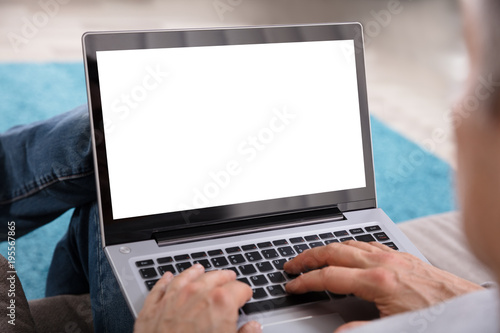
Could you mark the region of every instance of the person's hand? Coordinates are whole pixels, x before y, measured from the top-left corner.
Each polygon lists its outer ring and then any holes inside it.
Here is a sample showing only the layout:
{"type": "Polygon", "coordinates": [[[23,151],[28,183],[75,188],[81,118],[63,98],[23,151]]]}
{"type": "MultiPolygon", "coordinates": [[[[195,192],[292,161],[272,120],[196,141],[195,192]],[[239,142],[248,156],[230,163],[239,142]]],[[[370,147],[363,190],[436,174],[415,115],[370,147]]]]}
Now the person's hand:
{"type": "MultiPolygon", "coordinates": [[[[237,332],[238,309],[246,303],[252,296],[252,291],[249,286],[236,280],[236,274],[230,270],[213,271],[205,274],[203,266],[197,264],[175,277],[169,272],[165,273],[162,278],[158,281],[147,297],[143,307],[135,323],[134,332],[180,332],[184,333],[195,332],[237,332]]],[[[261,331],[261,326],[256,322],[249,322],[240,328],[239,333],[256,333],[261,331]]]]}
{"type": "MultiPolygon", "coordinates": [[[[371,243],[349,241],[344,243],[335,243],[305,251],[284,265],[284,270],[292,274],[306,272],[287,284],[285,289],[290,293],[304,293],[310,291],[321,291],[326,290],[339,294],[353,294],[368,301],[374,302],[380,312],[381,317],[428,307],[450,298],[470,292],[482,289],[482,287],[425,263],[413,255],[393,250],[386,246],[375,242],[371,243]]],[[[342,325],[340,329],[357,326],[359,322],[342,325]]]]}

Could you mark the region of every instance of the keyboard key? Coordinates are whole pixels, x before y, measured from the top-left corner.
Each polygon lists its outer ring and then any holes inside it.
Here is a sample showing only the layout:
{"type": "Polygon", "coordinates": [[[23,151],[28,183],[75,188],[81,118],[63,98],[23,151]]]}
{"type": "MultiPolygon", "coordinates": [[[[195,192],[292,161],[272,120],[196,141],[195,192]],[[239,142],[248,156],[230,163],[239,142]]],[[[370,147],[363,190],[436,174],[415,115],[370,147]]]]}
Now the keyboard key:
{"type": "Polygon", "coordinates": [[[345,238],[341,238],[340,241],[343,242],[351,240],[355,240],[354,239],[353,237],[343,237],[345,238]]]}
{"type": "Polygon", "coordinates": [[[253,299],[261,299],[267,297],[267,294],[264,288],[255,288],[257,289],[253,289],[253,299]]]}
{"type": "Polygon", "coordinates": [[[281,285],[271,285],[266,288],[270,296],[281,296],[287,294],[281,285]]]}
{"type": "Polygon", "coordinates": [[[195,253],[192,253],[191,256],[193,259],[197,259],[207,257],[207,256],[206,252],[199,252],[195,253]]]}
{"type": "Polygon", "coordinates": [[[251,284],[249,280],[247,279],[249,278],[244,277],[236,279],[241,282],[245,283],[250,286],[251,286],[251,284]]]}
{"type": "Polygon", "coordinates": [[[337,243],[340,241],[336,239],[329,239],[331,240],[326,240],[325,243],[327,245],[333,243],[337,243]]]}
{"type": "Polygon", "coordinates": [[[250,244],[248,245],[242,246],[242,250],[245,251],[249,251],[258,249],[256,248],[258,247],[254,244],[250,244]]]}
{"type": "Polygon", "coordinates": [[[364,233],[363,229],[359,228],[354,228],[356,229],[351,229],[349,230],[352,235],[364,233]]]}
{"type": "Polygon", "coordinates": [[[381,230],[380,226],[374,225],[376,226],[370,226],[365,228],[366,231],[368,232],[372,232],[381,230]]]}
{"type": "Polygon", "coordinates": [[[254,275],[256,276],[252,276],[249,278],[251,282],[252,282],[254,286],[261,286],[269,283],[268,282],[268,281],[264,275],[254,275]]]}
{"type": "Polygon", "coordinates": [[[211,260],[214,267],[220,267],[227,266],[229,263],[225,257],[215,257],[217,258],[212,258],[211,260]]]}
{"type": "Polygon", "coordinates": [[[248,261],[252,262],[253,261],[257,261],[262,259],[262,258],[261,254],[257,251],[253,251],[255,252],[251,252],[245,253],[245,255],[248,261]]]}
{"type": "Polygon", "coordinates": [[[154,279],[156,280],[151,280],[145,281],[146,287],[149,289],[147,290],[151,290],[159,279],[154,279]]]}
{"type": "Polygon", "coordinates": [[[136,264],[137,267],[142,267],[147,266],[154,265],[154,264],[153,260],[140,260],[142,261],[137,261],[136,264]]]}
{"type": "Polygon", "coordinates": [[[329,232],[330,233],[324,233],[319,235],[319,236],[321,239],[325,239],[334,238],[334,235],[333,234],[329,232]]]}
{"type": "Polygon", "coordinates": [[[262,250],[261,252],[264,257],[264,258],[268,259],[272,259],[278,257],[280,257],[279,256],[278,252],[274,249],[270,249],[266,250],[262,250]]]}
{"type": "Polygon", "coordinates": [[[176,271],[173,265],[165,265],[163,266],[159,266],[158,269],[161,275],[163,275],[168,271],[172,273],[172,274],[176,274],[176,271]]]}
{"type": "Polygon", "coordinates": [[[180,255],[174,256],[174,258],[176,261],[180,261],[189,260],[190,258],[191,257],[187,254],[182,254],[184,255],[180,255]]]}
{"type": "Polygon", "coordinates": [[[218,249],[214,250],[208,251],[209,256],[218,256],[223,255],[223,251],[221,249],[218,249]]]}
{"type": "Polygon", "coordinates": [[[377,233],[373,234],[378,241],[382,242],[390,240],[388,236],[383,232],[379,232],[381,233],[377,233]]]}
{"type": "Polygon", "coordinates": [[[296,255],[296,252],[289,246],[284,247],[278,248],[279,253],[284,257],[287,257],[296,255]]]}
{"type": "Polygon", "coordinates": [[[275,272],[267,274],[268,279],[272,282],[270,283],[281,283],[285,281],[285,279],[284,275],[280,272],[275,272]]]}
{"type": "Polygon", "coordinates": [[[189,262],[182,262],[184,263],[180,263],[176,264],[176,267],[179,273],[180,273],[192,266],[193,265],[189,262]]]}
{"type": "Polygon", "coordinates": [[[310,248],[321,247],[319,246],[324,246],[324,243],[320,241],[316,242],[309,243],[310,248]]]}
{"type": "Polygon", "coordinates": [[[229,247],[231,248],[226,248],[226,253],[231,254],[229,253],[234,253],[241,252],[241,248],[239,247],[229,247]]]}
{"type": "Polygon", "coordinates": [[[247,264],[249,265],[243,265],[238,267],[241,273],[241,274],[245,275],[249,275],[253,274],[257,272],[255,268],[252,264],[247,264]]]}
{"type": "Polygon", "coordinates": [[[296,295],[288,295],[288,296],[248,303],[242,307],[243,312],[248,315],[253,313],[281,309],[290,306],[294,306],[319,301],[324,301],[329,300],[328,295],[324,292],[311,292],[306,294],[296,295]]]}
{"type": "Polygon", "coordinates": [[[202,260],[197,260],[192,263],[197,263],[202,265],[205,269],[211,269],[212,267],[212,266],[208,260],[209,259],[200,259],[202,260]]]}
{"type": "Polygon", "coordinates": [[[310,236],[306,236],[305,239],[305,240],[310,242],[311,241],[318,241],[320,239],[319,236],[315,235],[308,235],[310,236]]]}
{"type": "Polygon", "coordinates": [[[273,243],[275,246],[288,245],[288,243],[286,239],[279,239],[281,240],[277,240],[273,241],[273,243]]]}
{"type": "Polygon", "coordinates": [[[356,241],[369,242],[375,241],[375,238],[370,234],[367,234],[363,235],[355,236],[356,241]]]}
{"type": "Polygon", "coordinates": [[[392,242],[388,242],[386,243],[382,243],[385,245],[393,249],[398,251],[399,249],[396,245],[396,244],[392,242]]]}
{"type": "Polygon", "coordinates": [[[305,242],[304,238],[300,237],[294,237],[296,238],[291,238],[289,239],[290,243],[294,244],[299,243],[305,242]]]}
{"type": "Polygon", "coordinates": [[[289,279],[287,280],[292,280],[298,277],[301,274],[293,274],[285,272],[285,274],[284,272],[285,276],[289,279]]]}
{"type": "Polygon", "coordinates": [[[273,270],[273,267],[270,262],[260,262],[256,264],[257,269],[261,272],[267,272],[273,270]]]}
{"type": "Polygon", "coordinates": [[[298,244],[300,245],[295,245],[294,247],[295,251],[299,254],[303,252],[308,249],[309,249],[309,246],[306,244],[298,244]]]}
{"type": "Polygon", "coordinates": [[[271,242],[261,242],[263,243],[258,243],[257,245],[260,249],[264,248],[271,247],[273,246],[271,242]]]}
{"type": "Polygon", "coordinates": [[[161,264],[173,262],[173,258],[169,256],[170,257],[166,257],[158,258],[157,260],[158,264],[161,264]]]}
{"type": "Polygon", "coordinates": [[[348,236],[348,232],[344,230],[335,232],[334,231],[334,235],[338,237],[348,236]]]}
{"type": "Polygon", "coordinates": [[[246,262],[246,261],[243,256],[244,255],[238,254],[236,255],[232,255],[228,256],[229,262],[233,264],[234,265],[240,264],[241,263],[246,262]]]}
{"type": "Polygon", "coordinates": [[[277,270],[283,270],[283,266],[285,262],[286,263],[287,260],[285,259],[277,259],[272,261],[273,264],[277,270]]]}
{"type": "Polygon", "coordinates": [[[228,268],[224,268],[224,270],[231,270],[235,272],[237,277],[238,276],[240,275],[237,269],[235,268],[237,267],[226,267],[228,268]]]}
{"type": "Polygon", "coordinates": [[[152,268],[146,268],[140,269],[140,273],[143,278],[146,279],[150,279],[155,277],[158,275],[155,269],[155,268],[150,267],[152,268]]]}

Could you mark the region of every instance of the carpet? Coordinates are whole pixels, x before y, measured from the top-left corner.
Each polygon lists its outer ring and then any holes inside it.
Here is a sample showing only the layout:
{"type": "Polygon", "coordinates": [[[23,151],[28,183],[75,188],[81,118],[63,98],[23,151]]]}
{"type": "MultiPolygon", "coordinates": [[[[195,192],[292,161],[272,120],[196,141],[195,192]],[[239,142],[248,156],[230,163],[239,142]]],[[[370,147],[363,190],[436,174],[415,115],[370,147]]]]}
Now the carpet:
{"type": "MultiPolygon", "coordinates": [[[[396,223],[419,217],[455,210],[453,188],[453,172],[448,164],[420,147],[372,116],[371,121],[378,204],[396,223]]],[[[0,131],[4,131],[13,126],[44,119],[71,109],[86,102],[86,93],[83,63],[2,63],[0,69],[0,131]]],[[[71,215],[70,210],[53,222],[34,231],[16,241],[16,267],[28,299],[44,298],[45,282],[55,245],[65,232],[71,215]]],[[[7,243],[0,243],[0,254],[7,256],[7,243]]],[[[7,221],[0,221],[0,226],[5,227],[7,221]]]]}

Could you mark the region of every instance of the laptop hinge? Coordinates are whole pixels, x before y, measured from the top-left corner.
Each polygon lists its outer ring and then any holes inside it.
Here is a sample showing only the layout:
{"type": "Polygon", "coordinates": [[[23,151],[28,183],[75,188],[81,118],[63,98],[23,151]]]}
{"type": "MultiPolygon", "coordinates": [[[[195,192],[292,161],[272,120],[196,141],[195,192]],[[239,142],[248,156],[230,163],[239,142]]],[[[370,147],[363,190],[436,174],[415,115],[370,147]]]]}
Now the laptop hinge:
{"type": "Polygon", "coordinates": [[[227,221],[220,223],[181,229],[171,231],[154,233],[153,237],[157,242],[159,246],[164,246],[224,237],[228,237],[258,232],[316,224],[346,220],[339,208],[332,208],[303,212],[305,211],[284,214],[231,221],[227,221]]]}

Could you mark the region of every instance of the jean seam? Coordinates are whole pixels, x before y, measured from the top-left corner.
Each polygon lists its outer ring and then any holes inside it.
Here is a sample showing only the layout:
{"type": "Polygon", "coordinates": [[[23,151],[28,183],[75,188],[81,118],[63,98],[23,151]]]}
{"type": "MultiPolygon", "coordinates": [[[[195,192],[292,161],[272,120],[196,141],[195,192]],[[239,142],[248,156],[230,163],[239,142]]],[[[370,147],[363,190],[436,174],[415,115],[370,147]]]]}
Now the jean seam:
{"type": "Polygon", "coordinates": [[[59,182],[81,178],[83,178],[93,174],[94,170],[90,170],[82,173],[65,176],[59,176],[54,179],[49,181],[34,188],[21,195],[19,195],[9,199],[0,201],[0,205],[11,204],[15,202],[26,198],[39,192],[59,182]]]}

